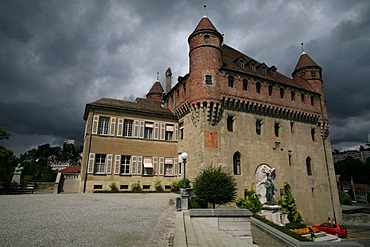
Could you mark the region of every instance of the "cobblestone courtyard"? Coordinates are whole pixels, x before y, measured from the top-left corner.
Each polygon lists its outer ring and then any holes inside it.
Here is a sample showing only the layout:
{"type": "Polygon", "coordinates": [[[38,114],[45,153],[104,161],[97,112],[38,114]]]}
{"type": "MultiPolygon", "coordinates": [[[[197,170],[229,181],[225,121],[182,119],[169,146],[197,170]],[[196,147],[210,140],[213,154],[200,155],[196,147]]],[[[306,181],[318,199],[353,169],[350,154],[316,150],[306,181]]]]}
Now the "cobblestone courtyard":
{"type": "Polygon", "coordinates": [[[175,208],[173,204],[177,195],[168,193],[160,194],[128,194],[57,194],[5,195],[0,196],[0,246],[172,246],[173,237],[175,208]]]}

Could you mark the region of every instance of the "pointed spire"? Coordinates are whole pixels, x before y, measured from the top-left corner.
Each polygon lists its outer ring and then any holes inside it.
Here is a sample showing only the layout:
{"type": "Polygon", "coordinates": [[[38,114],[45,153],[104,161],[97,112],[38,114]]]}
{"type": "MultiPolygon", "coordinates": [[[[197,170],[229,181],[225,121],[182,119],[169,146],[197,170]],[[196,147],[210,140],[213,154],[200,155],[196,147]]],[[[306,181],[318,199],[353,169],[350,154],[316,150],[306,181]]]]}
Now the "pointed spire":
{"type": "Polygon", "coordinates": [[[203,8],[204,6],[204,13],[203,18],[207,17],[206,7],[208,6],[204,5],[203,8]]]}
{"type": "Polygon", "coordinates": [[[306,52],[304,50],[304,43],[301,43],[302,50],[302,54],[306,54],[306,52]]]}
{"type": "Polygon", "coordinates": [[[157,72],[157,77],[156,81],[159,82],[159,72],[157,72]]]}

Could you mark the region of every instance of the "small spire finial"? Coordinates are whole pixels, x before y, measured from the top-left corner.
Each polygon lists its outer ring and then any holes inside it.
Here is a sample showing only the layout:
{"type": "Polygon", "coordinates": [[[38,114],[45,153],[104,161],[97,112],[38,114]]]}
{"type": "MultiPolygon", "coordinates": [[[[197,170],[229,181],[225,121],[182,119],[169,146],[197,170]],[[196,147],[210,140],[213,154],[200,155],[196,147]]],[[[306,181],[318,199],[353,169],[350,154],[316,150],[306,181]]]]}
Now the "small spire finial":
{"type": "Polygon", "coordinates": [[[159,81],[159,72],[157,72],[157,81],[159,81]]]}
{"type": "Polygon", "coordinates": [[[302,50],[302,54],[306,54],[304,50],[304,43],[301,43],[302,50]]]}
{"type": "Polygon", "coordinates": [[[204,16],[202,17],[207,17],[206,8],[208,6],[204,5],[203,8],[204,6],[204,16]]]}

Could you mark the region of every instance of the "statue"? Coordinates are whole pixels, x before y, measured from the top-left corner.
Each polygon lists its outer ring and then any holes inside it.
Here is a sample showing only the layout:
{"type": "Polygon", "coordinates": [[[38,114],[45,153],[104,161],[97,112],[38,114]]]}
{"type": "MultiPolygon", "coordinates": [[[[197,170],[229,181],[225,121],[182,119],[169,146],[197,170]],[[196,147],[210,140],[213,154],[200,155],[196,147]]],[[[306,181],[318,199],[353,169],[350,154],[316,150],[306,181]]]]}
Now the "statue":
{"type": "Polygon", "coordinates": [[[21,172],[24,168],[23,166],[22,168],[20,162],[15,169],[15,172],[21,172]]]}
{"type": "Polygon", "coordinates": [[[274,205],[276,204],[274,198],[275,192],[276,190],[273,179],[273,175],[271,174],[270,173],[267,177],[267,179],[264,183],[266,190],[266,198],[267,202],[265,202],[269,205],[274,205]]]}

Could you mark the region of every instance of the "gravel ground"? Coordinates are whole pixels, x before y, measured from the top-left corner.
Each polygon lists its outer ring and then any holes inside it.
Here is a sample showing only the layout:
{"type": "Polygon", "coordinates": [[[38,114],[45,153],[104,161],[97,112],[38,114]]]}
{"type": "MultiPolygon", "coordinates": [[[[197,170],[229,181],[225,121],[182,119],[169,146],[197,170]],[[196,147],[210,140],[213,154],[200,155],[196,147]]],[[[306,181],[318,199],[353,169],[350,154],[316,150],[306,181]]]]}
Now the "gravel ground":
{"type": "Polygon", "coordinates": [[[160,194],[130,194],[48,194],[14,195],[0,195],[0,246],[172,246],[173,238],[175,207],[170,199],[175,203],[177,195],[168,193],[160,194]]]}

